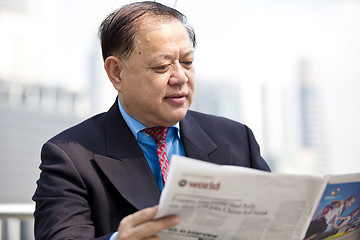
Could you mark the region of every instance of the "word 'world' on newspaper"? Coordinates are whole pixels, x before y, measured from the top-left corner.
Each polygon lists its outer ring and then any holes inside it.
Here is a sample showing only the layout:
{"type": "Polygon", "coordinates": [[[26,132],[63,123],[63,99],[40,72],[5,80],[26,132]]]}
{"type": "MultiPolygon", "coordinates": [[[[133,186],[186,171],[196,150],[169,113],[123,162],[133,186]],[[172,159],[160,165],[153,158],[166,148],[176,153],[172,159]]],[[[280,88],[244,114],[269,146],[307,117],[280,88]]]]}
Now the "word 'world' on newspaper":
{"type": "Polygon", "coordinates": [[[339,239],[360,240],[360,234],[360,209],[360,173],[352,174],[321,177],[306,175],[297,175],[270,173],[237,166],[224,166],[179,156],[173,156],[171,160],[171,166],[167,183],[161,195],[158,212],[156,218],[174,214],[179,215],[181,219],[180,225],[164,230],[157,235],[162,239],[173,240],[191,240],[195,239],[208,240],[294,240],[339,239]]]}

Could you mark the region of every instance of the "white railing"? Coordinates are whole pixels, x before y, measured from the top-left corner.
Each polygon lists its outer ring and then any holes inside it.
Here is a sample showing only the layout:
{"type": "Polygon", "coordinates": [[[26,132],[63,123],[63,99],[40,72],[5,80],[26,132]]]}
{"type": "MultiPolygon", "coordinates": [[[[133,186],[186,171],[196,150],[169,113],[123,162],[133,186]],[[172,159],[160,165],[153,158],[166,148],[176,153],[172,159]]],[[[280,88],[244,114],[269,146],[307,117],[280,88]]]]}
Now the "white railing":
{"type": "Polygon", "coordinates": [[[34,204],[8,204],[0,203],[0,239],[5,240],[30,240],[34,239],[33,228],[33,213],[35,208],[34,204]]]}

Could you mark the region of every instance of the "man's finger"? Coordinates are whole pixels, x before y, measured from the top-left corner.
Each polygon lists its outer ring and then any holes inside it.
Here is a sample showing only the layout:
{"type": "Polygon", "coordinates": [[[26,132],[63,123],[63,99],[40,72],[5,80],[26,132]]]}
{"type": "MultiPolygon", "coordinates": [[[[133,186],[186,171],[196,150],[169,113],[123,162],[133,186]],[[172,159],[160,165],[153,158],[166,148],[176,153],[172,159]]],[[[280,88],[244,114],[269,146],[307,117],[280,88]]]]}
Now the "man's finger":
{"type": "Polygon", "coordinates": [[[134,228],[134,233],[136,234],[136,238],[144,238],[149,237],[155,234],[160,231],[176,225],[180,223],[180,217],[175,215],[171,215],[173,216],[169,216],[154,220],[149,221],[139,225],[134,228]]]}
{"type": "Polygon", "coordinates": [[[120,224],[120,229],[121,227],[121,225],[135,227],[138,225],[150,220],[156,215],[158,208],[158,206],[153,206],[155,207],[150,207],[139,211],[134,213],[134,214],[129,215],[122,220],[120,224]]]}

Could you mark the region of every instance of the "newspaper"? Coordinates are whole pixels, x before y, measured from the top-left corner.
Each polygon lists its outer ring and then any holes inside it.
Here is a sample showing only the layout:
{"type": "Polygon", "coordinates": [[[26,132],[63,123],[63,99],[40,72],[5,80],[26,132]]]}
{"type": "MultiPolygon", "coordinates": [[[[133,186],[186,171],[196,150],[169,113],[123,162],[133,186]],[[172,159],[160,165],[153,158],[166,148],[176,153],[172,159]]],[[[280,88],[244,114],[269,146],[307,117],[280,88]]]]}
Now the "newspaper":
{"type": "MultiPolygon", "coordinates": [[[[269,173],[252,169],[234,166],[224,166],[173,155],[167,183],[161,195],[158,212],[156,218],[169,215],[176,214],[180,216],[181,220],[180,224],[158,233],[159,239],[176,240],[191,240],[195,239],[210,240],[230,239],[235,240],[299,240],[303,239],[310,223],[322,214],[319,209],[327,205],[329,201],[342,197],[351,192],[359,198],[351,208],[360,206],[360,174],[337,177],[322,177],[303,175],[296,175],[269,173]]],[[[359,239],[359,231],[355,231],[359,224],[352,221],[355,217],[345,225],[352,224],[351,234],[347,234],[345,227],[333,235],[339,239],[359,239]],[[341,238],[347,236],[351,238],[341,238]]],[[[312,236],[307,239],[318,239],[312,236]]]]}

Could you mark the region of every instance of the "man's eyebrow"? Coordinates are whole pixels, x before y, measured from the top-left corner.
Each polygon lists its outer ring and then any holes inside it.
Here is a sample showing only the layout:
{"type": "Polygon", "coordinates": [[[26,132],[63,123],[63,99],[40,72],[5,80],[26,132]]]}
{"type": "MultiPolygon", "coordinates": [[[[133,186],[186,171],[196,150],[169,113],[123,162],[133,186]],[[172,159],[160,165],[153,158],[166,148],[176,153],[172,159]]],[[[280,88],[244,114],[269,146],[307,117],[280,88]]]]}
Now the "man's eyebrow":
{"type": "MultiPolygon", "coordinates": [[[[163,60],[173,60],[175,57],[173,55],[169,54],[162,54],[158,55],[152,58],[151,63],[154,64],[158,62],[156,61],[163,60]]],[[[191,56],[195,53],[193,52],[195,51],[191,50],[180,54],[180,58],[182,58],[186,57],[191,56]]]]}
{"type": "Polygon", "coordinates": [[[155,63],[160,60],[173,60],[174,58],[175,57],[169,54],[160,54],[162,55],[158,55],[152,58],[151,62],[154,63],[155,63]]]}

